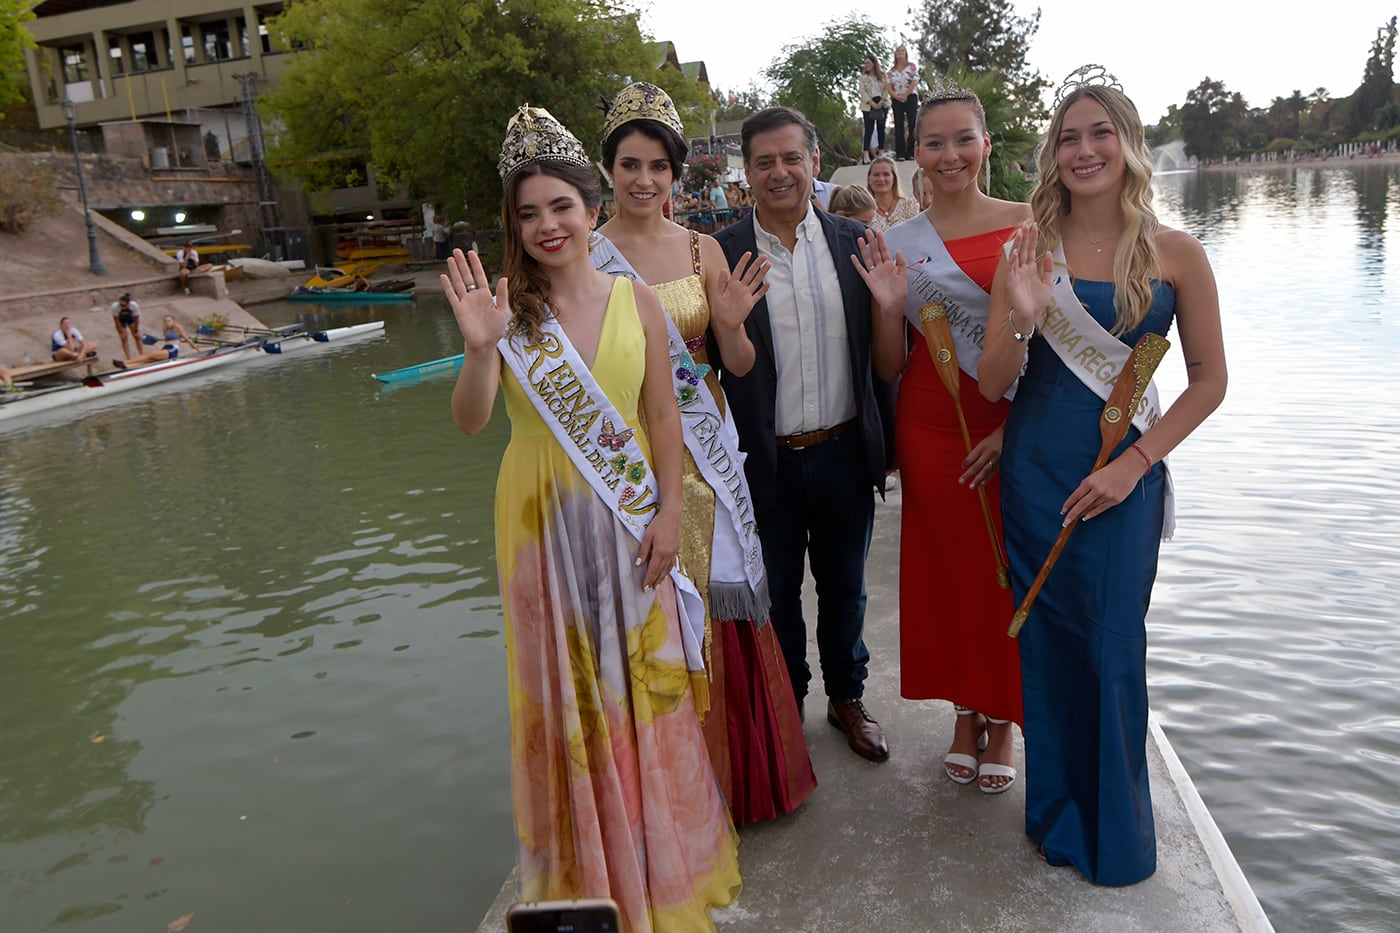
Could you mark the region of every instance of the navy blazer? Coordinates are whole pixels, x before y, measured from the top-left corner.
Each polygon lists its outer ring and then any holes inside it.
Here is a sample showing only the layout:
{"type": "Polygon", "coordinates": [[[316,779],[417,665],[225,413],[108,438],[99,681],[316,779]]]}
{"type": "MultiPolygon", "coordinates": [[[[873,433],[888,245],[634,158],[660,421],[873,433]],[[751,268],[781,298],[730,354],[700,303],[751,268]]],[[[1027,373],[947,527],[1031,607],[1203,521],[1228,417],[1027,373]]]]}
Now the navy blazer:
{"type": "MultiPolygon", "coordinates": [[[[755,362],[749,373],[739,376],[725,370],[712,331],[709,337],[708,358],[719,371],[721,384],[743,449],[747,455],[746,472],[756,511],[761,514],[775,507],[777,498],[776,477],[777,448],[775,430],[777,379],[771,323],[766,298],[755,304],[744,326],[755,349],[755,362]]],[[[857,423],[870,482],[883,493],[885,477],[884,435],[874,392],[871,352],[872,329],[870,293],[849,257],[859,253],[857,240],[866,228],[852,220],[819,210],[815,211],[834,260],[844,306],[857,423]]],[[[715,233],[732,270],[744,253],[759,254],[751,215],[715,233]]]]}

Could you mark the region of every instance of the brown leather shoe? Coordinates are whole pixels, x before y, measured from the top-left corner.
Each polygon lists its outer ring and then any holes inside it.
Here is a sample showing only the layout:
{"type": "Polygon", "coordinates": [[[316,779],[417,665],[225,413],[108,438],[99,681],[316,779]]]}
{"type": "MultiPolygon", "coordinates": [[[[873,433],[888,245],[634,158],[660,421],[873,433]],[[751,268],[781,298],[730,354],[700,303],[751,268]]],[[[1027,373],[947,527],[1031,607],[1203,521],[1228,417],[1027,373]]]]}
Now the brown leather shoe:
{"type": "Polygon", "coordinates": [[[889,752],[882,728],[868,713],[859,697],[841,700],[829,700],[827,718],[831,724],[845,732],[849,747],[859,755],[871,761],[882,762],[888,758],[889,752]]]}

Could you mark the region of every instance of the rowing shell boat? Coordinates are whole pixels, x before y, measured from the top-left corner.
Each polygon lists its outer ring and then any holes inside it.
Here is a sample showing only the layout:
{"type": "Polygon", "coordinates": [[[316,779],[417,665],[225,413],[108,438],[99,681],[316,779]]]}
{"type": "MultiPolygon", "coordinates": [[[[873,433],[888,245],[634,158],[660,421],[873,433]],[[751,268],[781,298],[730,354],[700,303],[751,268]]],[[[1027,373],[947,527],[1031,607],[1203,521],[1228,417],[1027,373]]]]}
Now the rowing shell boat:
{"type": "Polygon", "coordinates": [[[22,417],[47,411],[76,406],[111,397],[124,392],[194,375],[215,368],[258,357],[263,350],[276,353],[323,343],[342,341],[350,337],[372,335],[383,331],[384,321],[314,332],[296,333],[277,338],[261,335],[239,344],[223,346],[190,356],[125,370],[118,370],[88,377],[80,383],[10,395],[0,396],[0,427],[22,417]]]}
{"type": "Polygon", "coordinates": [[[0,410],[0,423],[41,412],[83,404],[134,389],[188,376],[255,356],[261,345],[261,340],[245,344],[218,348],[198,354],[127,370],[121,370],[87,378],[83,382],[43,391],[32,392],[6,400],[0,410]]]}
{"type": "Polygon", "coordinates": [[[395,383],[447,372],[455,372],[463,365],[464,353],[418,364],[381,374],[373,374],[373,378],[379,381],[387,383],[395,383]]]}
{"type": "Polygon", "coordinates": [[[322,331],[290,333],[283,337],[266,339],[263,344],[263,349],[267,352],[276,354],[311,346],[317,344],[343,340],[348,338],[369,335],[383,331],[385,325],[382,320],[322,331]]]}
{"type": "Polygon", "coordinates": [[[414,291],[361,291],[339,290],[299,286],[288,295],[286,300],[296,302],[378,304],[413,301],[414,291]]]}

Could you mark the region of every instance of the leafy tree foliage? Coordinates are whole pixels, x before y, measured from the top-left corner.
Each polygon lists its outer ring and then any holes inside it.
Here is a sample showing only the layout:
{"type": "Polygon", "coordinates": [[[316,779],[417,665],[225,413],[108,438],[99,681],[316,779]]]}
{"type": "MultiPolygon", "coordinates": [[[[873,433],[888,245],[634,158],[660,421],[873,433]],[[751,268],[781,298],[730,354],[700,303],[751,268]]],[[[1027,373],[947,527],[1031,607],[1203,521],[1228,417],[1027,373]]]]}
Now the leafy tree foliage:
{"type": "Polygon", "coordinates": [[[24,23],[35,18],[29,0],[0,0],[0,120],[7,105],[21,100],[28,83],[24,51],[38,47],[24,23]]]}
{"type": "Polygon", "coordinates": [[[860,153],[860,125],[853,116],[858,110],[858,78],[865,56],[872,55],[887,65],[892,51],[882,29],[864,17],[854,15],[845,19],[828,23],[817,35],[786,46],[778,59],[766,68],[764,74],[774,86],[772,103],[800,110],[816,127],[822,152],[823,174],[828,175],[838,164],[854,162],[860,153]]]}
{"type": "Polygon", "coordinates": [[[916,42],[921,70],[926,80],[935,75],[946,75],[955,70],[975,74],[994,73],[1011,85],[1013,96],[1035,121],[1045,116],[1041,99],[1048,83],[1026,60],[1031,41],[1038,29],[1041,14],[1038,7],[1030,17],[1018,16],[1012,0],[923,0],[922,7],[911,10],[910,28],[918,37],[916,42]]]}
{"type": "Polygon", "coordinates": [[[1386,129],[1400,121],[1400,115],[1394,101],[1394,64],[1397,35],[1397,17],[1392,17],[1383,27],[1379,27],[1364,69],[1362,82],[1348,102],[1347,132],[1354,134],[1367,130],[1386,129]]]}
{"type": "Polygon", "coordinates": [[[1187,153],[1201,159],[1214,159],[1238,150],[1248,114],[1246,105],[1240,93],[1227,91],[1223,83],[1205,77],[1197,87],[1188,92],[1186,102],[1180,111],[1182,134],[1187,153]]]}
{"type": "Polygon", "coordinates": [[[634,79],[652,81],[671,93],[684,119],[699,133],[712,103],[699,84],[674,69],[662,69],[630,13],[613,0],[416,0],[298,0],[273,24],[283,44],[306,48],[262,105],[276,138],[269,160],[278,170],[322,191],[341,184],[364,164],[372,167],[382,184],[406,186],[414,198],[442,202],[449,217],[486,224],[499,215],[501,191],[496,164],[507,121],[521,103],[545,107],[596,154],[602,118],[600,102],[634,79]]]}

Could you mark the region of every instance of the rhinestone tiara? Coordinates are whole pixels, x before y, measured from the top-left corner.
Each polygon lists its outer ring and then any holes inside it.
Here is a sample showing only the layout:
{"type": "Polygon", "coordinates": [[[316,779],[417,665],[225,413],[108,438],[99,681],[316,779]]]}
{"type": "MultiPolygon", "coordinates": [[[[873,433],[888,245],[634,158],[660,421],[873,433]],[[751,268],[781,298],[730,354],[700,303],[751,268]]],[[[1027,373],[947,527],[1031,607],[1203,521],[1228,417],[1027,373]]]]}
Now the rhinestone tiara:
{"type": "Polygon", "coordinates": [[[606,110],[602,130],[602,137],[605,141],[621,126],[628,122],[645,119],[656,121],[675,132],[682,142],[686,139],[684,128],[674,103],[665,91],[651,83],[637,82],[627,86],[618,93],[606,110]]]}
{"type": "Polygon", "coordinates": [[[515,175],[528,165],[545,162],[551,162],[586,167],[592,163],[583,146],[568,130],[545,109],[522,105],[509,121],[498,161],[498,169],[503,185],[508,186],[515,175]]]}
{"type": "Polygon", "coordinates": [[[969,89],[958,85],[943,76],[933,76],[928,81],[929,91],[927,95],[921,96],[921,100],[928,101],[955,100],[970,100],[976,97],[975,93],[969,89]]]}
{"type": "Polygon", "coordinates": [[[1067,95],[1081,87],[1108,87],[1123,93],[1124,88],[1117,78],[1103,66],[1098,64],[1086,64],[1071,72],[1055,93],[1054,107],[1058,107],[1067,95]]]}

